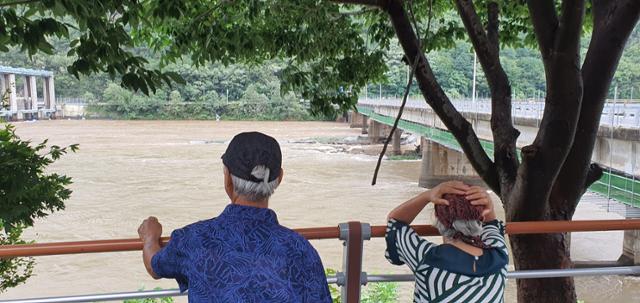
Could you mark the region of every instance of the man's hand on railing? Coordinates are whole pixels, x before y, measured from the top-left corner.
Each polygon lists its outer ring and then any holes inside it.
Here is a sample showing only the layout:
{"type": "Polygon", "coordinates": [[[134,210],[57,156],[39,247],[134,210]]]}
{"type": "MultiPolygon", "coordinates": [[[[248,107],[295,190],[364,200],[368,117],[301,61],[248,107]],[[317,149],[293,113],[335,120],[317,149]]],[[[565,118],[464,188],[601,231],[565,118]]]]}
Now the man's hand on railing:
{"type": "Polygon", "coordinates": [[[143,243],[143,261],[146,269],[150,276],[152,276],[155,280],[160,278],[153,270],[151,263],[153,256],[161,249],[161,245],[162,225],[158,221],[157,217],[150,216],[149,218],[144,220],[138,229],[138,234],[143,243]]]}
{"type": "Polygon", "coordinates": [[[138,229],[138,234],[140,238],[143,242],[153,241],[157,242],[161,236],[162,232],[162,226],[159,222],[157,218],[153,216],[151,216],[144,220],[138,229]]]}

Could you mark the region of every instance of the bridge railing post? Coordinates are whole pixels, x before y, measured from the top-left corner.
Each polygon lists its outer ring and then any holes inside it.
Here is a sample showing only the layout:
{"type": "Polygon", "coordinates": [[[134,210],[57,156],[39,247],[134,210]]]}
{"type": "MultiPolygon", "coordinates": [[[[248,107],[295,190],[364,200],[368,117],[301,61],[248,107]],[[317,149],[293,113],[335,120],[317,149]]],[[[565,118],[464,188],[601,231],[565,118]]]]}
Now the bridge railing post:
{"type": "Polygon", "coordinates": [[[336,273],[337,283],[341,288],[341,303],[360,303],[361,285],[365,285],[367,281],[367,276],[366,272],[362,272],[363,248],[363,241],[371,239],[371,226],[367,223],[362,223],[355,221],[339,224],[340,238],[343,242],[343,265],[342,272],[336,273]]]}

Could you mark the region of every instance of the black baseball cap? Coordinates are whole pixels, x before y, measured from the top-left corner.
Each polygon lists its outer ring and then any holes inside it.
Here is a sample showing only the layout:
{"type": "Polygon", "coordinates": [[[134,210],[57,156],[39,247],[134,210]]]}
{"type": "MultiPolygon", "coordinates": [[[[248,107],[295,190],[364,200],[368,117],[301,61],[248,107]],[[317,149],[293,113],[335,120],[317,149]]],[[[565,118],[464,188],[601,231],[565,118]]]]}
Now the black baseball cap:
{"type": "Polygon", "coordinates": [[[257,166],[261,165],[266,166],[269,170],[269,176],[268,183],[278,178],[281,173],[282,156],[279,144],[274,138],[259,132],[245,132],[236,135],[231,141],[222,157],[223,164],[225,165],[231,174],[242,179],[254,182],[265,182],[251,175],[253,169],[257,166]]]}

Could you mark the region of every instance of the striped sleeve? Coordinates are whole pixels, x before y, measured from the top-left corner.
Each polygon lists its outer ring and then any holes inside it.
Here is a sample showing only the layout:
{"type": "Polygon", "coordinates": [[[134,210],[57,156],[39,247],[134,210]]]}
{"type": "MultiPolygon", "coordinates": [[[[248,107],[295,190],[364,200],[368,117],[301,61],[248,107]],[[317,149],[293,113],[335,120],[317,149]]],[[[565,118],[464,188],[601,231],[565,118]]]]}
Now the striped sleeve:
{"type": "Polygon", "coordinates": [[[506,255],[508,255],[508,252],[504,236],[504,224],[498,220],[494,220],[484,223],[481,238],[484,244],[490,247],[498,249],[506,255]]]}
{"type": "Polygon", "coordinates": [[[393,219],[389,219],[387,226],[385,239],[387,247],[385,252],[385,256],[390,263],[397,265],[406,264],[415,272],[423,257],[434,244],[420,237],[410,226],[403,222],[393,219]]]}

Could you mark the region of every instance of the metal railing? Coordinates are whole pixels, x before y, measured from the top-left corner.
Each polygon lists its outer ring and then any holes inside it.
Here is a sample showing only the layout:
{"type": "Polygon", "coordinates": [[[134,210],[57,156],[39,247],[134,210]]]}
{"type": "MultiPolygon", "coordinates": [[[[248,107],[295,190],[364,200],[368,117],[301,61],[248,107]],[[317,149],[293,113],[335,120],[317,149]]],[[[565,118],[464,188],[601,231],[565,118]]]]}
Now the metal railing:
{"type": "MultiPolygon", "coordinates": [[[[640,128],[640,103],[636,102],[638,100],[622,100],[608,99],[604,106],[601,116],[600,123],[602,125],[627,128],[640,128]]],[[[522,118],[541,119],[543,114],[545,105],[543,99],[512,100],[512,114],[514,118],[522,118]]],[[[482,98],[474,100],[468,98],[466,99],[456,99],[451,101],[455,108],[462,112],[489,114],[491,113],[491,100],[487,98],[482,98]]],[[[366,99],[362,98],[358,100],[358,104],[377,106],[399,106],[401,103],[401,99],[392,98],[384,99],[366,99]]],[[[405,108],[409,108],[430,109],[427,103],[422,100],[408,99],[405,108]]]]}
{"type": "MultiPolygon", "coordinates": [[[[342,271],[332,277],[328,277],[327,282],[341,287],[341,297],[343,302],[356,303],[360,301],[361,286],[371,282],[407,282],[415,280],[413,275],[369,275],[362,270],[363,250],[363,242],[373,237],[384,237],[386,226],[371,226],[367,223],[355,222],[341,223],[336,227],[305,228],[294,230],[308,239],[339,239],[343,241],[344,246],[342,271]]],[[[0,246],[0,258],[106,252],[130,251],[141,250],[143,245],[139,239],[113,239],[107,240],[64,242],[0,246]]],[[[628,219],[626,220],[593,220],[571,221],[521,222],[511,222],[506,225],[506,233],[510,235],[575,232],[596,231],[629,230],[640,229],[640,219],[628,219]]],[[[158,290],[72,296],[5,300],[0,303],[37,303],[72,302],[90,302],[177,296],[186,295],[175,288],[170,290],[158,290]]],[[[640,275],[640,266],[617,266],[617,267],[523,270],[508,272],[507,278],[518,279],[568,277],[604,275],[640,275]]],[[[437,229],[429,225],[412,226],[420,236],[439,236],[437,229]]],[[[170,239],[164,236],[161,240],[162,245],[166,245],[170,239]]]]}
{"type": "MultiPolygon", "coordinates": [[[[93,302],[122,300],[186,296],[189,292],[182,292],[178,289],[170,289],[166,290],[159,290],[128,292],[71,296],[49,297],[27,299],[5,300],[0,302],[5,303],[70,303],[93,302]]],[[[595,276],[602,275],[636,275],[640,274],[640,266],[625,266],[623,267],[593,268],[583,269],[545,270],[535,270],[508,272],[506,277],[510,279],[542,278],[561,277],[595,276]]],[[[397,274],[393,275],[367,275],[366,283],[391,282],[413,282],[416,278],[411,274],[397,274]]],[[[336,284],[338,279],[336,276],[326,278],[328,284],[336,284]]]]}

